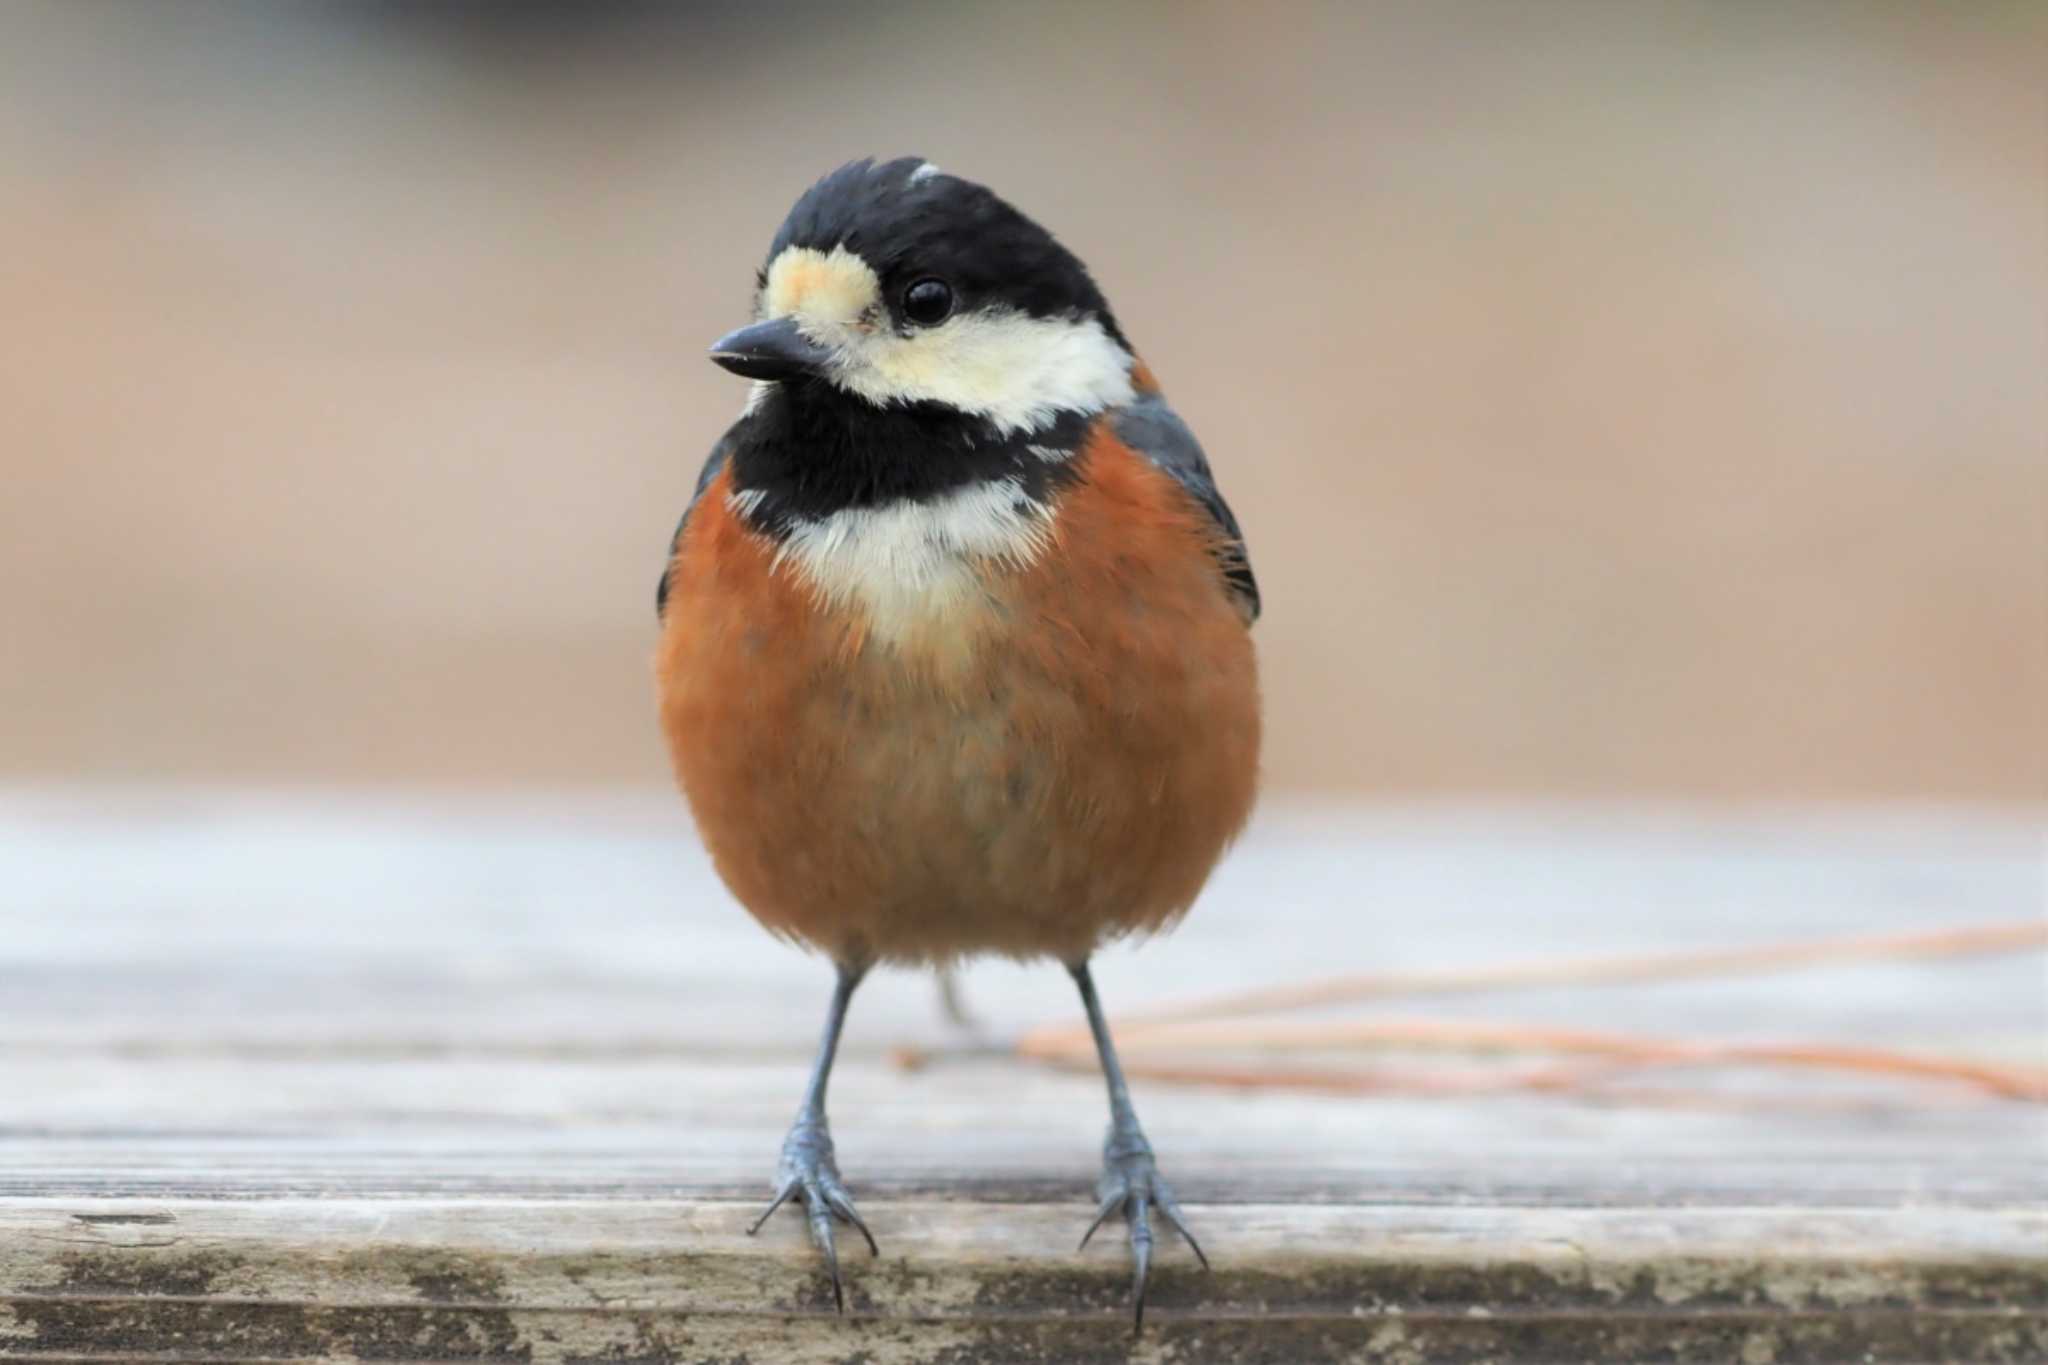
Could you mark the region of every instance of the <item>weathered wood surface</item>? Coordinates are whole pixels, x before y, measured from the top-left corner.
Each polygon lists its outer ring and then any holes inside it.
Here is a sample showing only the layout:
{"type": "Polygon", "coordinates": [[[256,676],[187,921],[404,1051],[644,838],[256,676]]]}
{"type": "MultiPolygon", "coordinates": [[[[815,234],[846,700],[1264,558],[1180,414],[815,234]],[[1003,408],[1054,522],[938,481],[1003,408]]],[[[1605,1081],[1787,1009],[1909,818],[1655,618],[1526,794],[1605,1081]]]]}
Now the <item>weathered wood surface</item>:
{"type": "MultiPolygon", "coordinates": [[[[1072,1359],[2048,1359],[2048,1122],[2043,1110],[1952,1086],[1761,1072],[1683,1074],[1683,1103],[1629,1105],[1525,1094],[1352,1099],[1141,1084],[1140,1110],[1217,1268],[1203,1276],[1181,1248],[1163,1252],[1147,1337],[1129,1340],[1121,1248],[1104,1237],[1077,1256],[1104,1113],[1094,1078],[1033,1068],[950,1039],[923,979],[883,974],[858,997],[832,1101],[842,1164],[884,1250],[847,1256],[852,1314],[840,1322],[793,1215],[746,1239],[825,999],[824,967],[765,938],[723,897],[667,797],[541,801],[325,801],[85,793],[0,802],[0,1356],[38,1359],[577,1358],[774,1361],[1072,1359]],[[940,1048],[930,1066],[905,1071],[888,1053],[909,1042],[940,1048]]],[[[1719,820],[1447,809],[1430,813],[1277,811],[1262,823],[1179,934],[1105,959],[1099,975],[1113,1011],[1315,975],[1970,923],[2043,914],[2043,843],[2037,821],[1941,812],[1853,817],[1782,812],[1719,820]]],[[[1781,976],[1441,998],[1374,1013],[1551,1023],[1693,1038],[1846,1042],[2039,1065],[2048,1046],[2048,984],[2039,955],[1834,968],[1781,976]]],[[[1076,1013],[1060,972],[985,963],[966,982],[993,1039],[1076,1013]]]]}

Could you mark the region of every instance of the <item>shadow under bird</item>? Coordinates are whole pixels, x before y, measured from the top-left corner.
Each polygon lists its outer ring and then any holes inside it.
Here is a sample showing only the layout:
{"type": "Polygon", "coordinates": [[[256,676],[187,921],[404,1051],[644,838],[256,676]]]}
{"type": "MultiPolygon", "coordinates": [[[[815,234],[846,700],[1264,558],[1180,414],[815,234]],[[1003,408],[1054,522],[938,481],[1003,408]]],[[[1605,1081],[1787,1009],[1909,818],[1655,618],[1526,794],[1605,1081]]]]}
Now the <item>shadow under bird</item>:
{"type": "Polygon", "coordinates": [[[1156,1213],[1196,1247],[1134,1110],[1087,964],[1096,947],[1122,934],[1166,928],[1186,911],[1252,807],[1261,727],[1250,627],[1260,602],[1239,529],[1191,432],[1169,406],[1082,263],[1038,225],[982,186],[911,158],[842,166],[804,193],[780,227],[757,279],[756,320],[717,341],[710,358],[753,383],[741,415],[710,452],[659,585],[658,706],[680,784],[723,881],[764,927],[828,954],[838,973],[816,1062],[780,1156],[769,1213],[798,1200],[844,1310],[833,1224],[847,1222],[875,1245],[838,1172],[826,1115],[827,1085],[849,1000],[876,962],[943,965],[980,952],[1061,962],[1077,984],[1107,1080],[1110,1115],[1096,1217],[1081,1242],[1119,1211],[1129,1229],[1135,1321],[1141,1326],[1156,1213]]]}

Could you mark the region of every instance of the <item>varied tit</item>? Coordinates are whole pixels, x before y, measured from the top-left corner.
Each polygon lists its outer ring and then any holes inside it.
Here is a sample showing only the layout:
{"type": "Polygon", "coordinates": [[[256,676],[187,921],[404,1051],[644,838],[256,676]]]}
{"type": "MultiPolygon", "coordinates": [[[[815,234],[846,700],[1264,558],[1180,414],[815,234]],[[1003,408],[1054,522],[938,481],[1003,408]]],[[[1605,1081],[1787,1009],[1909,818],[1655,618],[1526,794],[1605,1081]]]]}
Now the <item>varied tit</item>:
{"type": "Polygon", "coordinates": [[[1134,1261],[1134,1314],[1141,1323],[1156,1213],[1188,1235],[1134,1111],[1087,964],[1103,942],[1172,925],[1188,908],[1253,807],[1261,728],[1251,627],[1260,600],[1238,525],[1192,432],[1168,404],[1084,265],[1045,230],[984,187],[909,158],[845,165],[803,193],[775,236],[756,284],[755,319],[712,345],[712,360],[753,382],[742,412],[706,460],[660,581],[659,710],[680,784],[724,883],[765,928],[829,955],[838,973],[819,1054],[777,1167],[774,1204],[801,1203],[843,1309],[834,1220],[874,1241],[841,1180],[826,1119],[826,1089],[848,1001],[875,963],[944,964],[981,952],[1061,962],[1077,983],[1109,1086],[1110,1122],[1095,1225],[1121,1211],[1134,1261]]]}

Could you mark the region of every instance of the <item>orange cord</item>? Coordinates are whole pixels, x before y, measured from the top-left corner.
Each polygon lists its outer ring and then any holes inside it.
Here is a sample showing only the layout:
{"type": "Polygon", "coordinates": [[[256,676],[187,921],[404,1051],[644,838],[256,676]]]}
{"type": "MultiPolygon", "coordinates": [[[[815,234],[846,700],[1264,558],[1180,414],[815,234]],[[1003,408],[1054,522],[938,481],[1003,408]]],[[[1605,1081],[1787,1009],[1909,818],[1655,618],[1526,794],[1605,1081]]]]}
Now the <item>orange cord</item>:
{"type": "MultiPolygon", "coordinates": [[[[1713,1065],[1796,1067],[1962,1083],[2004,1098],[2048,1103],[2048,1069],[1823,1044],[1690,1042],[1545,1026],[1406,1019],[1247,1022],[1234,1017],[1361,999],[1489,991],[1534,986],[1611,984],[1802,968],[1848,962],[1990,954],[2048,946],[2048,923],[2031,921],[1670,953],[1540,961],[1473,969],[1353,976],[1222,996],[1120,1018],[1113,1023],[1131,1076],[1247,1088],[1291,1089],[1324,1093],[1468,1093],[1505,1090],[1585,1090],[1591,1080],[1632,1068],[1713,1065]],[[1492,1076],[1464,1077],[1158,1061],[1148,1056],[1170,1048],[1322,1050],[1389,1046],[1421,1047],[1470,1051],[1561,1053],[1601,1059],[1597,1067],[1550,1067],[1492,1076]]],[[[1016,1056],[1057,1065],[1079,1065],[1092,1059],[1092,1038],[1084,1028],[1063,1026],[1031,1030],[1015,1043],[1016,1056]]]]}

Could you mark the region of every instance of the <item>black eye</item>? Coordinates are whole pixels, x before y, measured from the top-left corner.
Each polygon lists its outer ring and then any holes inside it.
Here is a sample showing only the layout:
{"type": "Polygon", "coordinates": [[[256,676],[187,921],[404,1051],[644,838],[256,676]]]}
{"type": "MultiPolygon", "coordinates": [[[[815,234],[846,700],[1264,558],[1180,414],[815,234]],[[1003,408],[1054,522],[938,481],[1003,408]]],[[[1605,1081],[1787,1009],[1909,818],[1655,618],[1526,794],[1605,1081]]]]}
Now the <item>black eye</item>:
{"type": "Polygon", "coordinates": [[[910,321],[920,325],[929,326],[943,321],[953,309],[953,295],[949,286],[939,279],[927,277],[914,282],[905,290],[902,300],[903,315],[910,321]]]}

